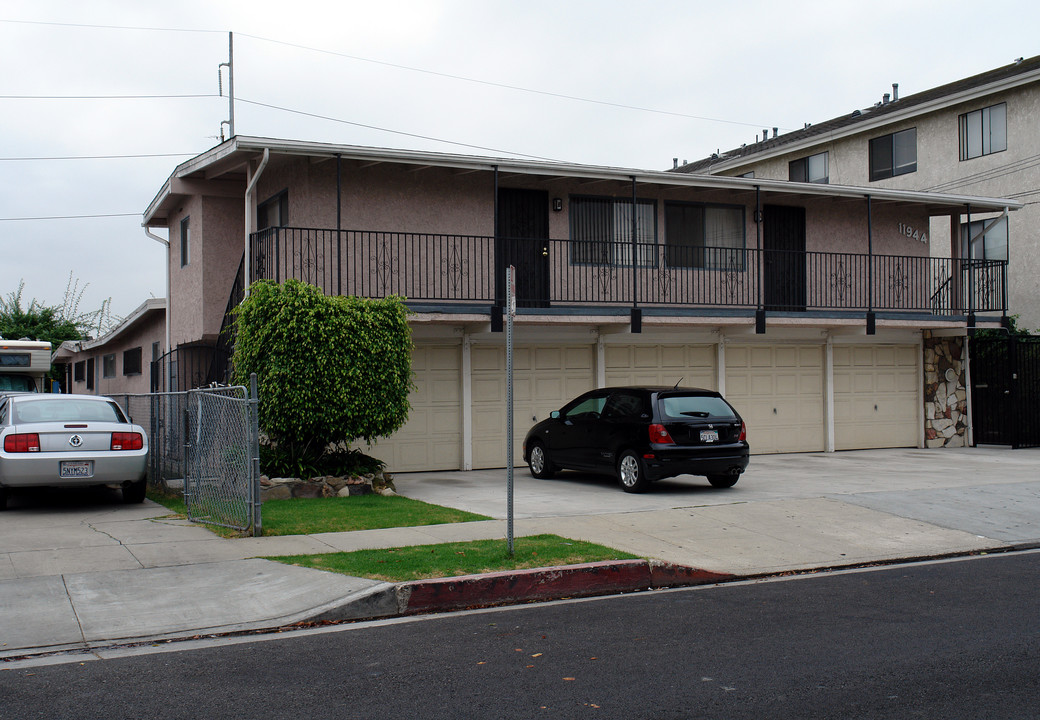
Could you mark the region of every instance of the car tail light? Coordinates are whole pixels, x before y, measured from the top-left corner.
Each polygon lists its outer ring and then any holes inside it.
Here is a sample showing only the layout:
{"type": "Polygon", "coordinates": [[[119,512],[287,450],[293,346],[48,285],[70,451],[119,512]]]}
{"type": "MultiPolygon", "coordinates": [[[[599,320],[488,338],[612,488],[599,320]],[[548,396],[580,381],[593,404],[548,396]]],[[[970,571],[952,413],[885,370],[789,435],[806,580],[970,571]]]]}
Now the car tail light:
{"type": "Polygon", "coordinates": [[[738,438],[738,442],[743,442],[747,440],[747,432],[746,425],[742,420],[741,424],[740,433],[738,438]]]}
{"type": "Polygon", "coordinates": [[[665,444],[676,444],[665,427],[661,424],[650,424],[649,429],[650,443],[665,444]]]}
{"type": "Polygon", "coordinates": [[[139,450],[143,448],[143,439],[141,433],[129,432],[116,432],[112,433],[110,449],[113,451],[124,450],[139,450]]]}
{"type": "Polygon", "coordinates": [[[40,452],[40,447],[39,436],[37,433],[9,434],[4,441],[4,451],[10,453],[40,452]]]}

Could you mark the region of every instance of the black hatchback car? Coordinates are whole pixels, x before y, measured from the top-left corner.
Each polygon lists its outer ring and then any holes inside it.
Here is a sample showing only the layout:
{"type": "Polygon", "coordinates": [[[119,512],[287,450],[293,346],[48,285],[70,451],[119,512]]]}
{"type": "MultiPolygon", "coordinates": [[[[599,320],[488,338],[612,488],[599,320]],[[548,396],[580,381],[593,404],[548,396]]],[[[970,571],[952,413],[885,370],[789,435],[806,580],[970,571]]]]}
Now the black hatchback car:
{"type": "Polygon", "coordinates": [[[714,488],[731,488],[749,463],[749,447],[746,437],[746,427],[737,411],[716,391],[678,387],[613,387],[590,391],[578,397],[534,426],[524,439],[523,456],[534,478],[549,478],[560,468],[615,474],[625,492],[644,492],[653,481],[684,474],[704,475],[714,488]]]}

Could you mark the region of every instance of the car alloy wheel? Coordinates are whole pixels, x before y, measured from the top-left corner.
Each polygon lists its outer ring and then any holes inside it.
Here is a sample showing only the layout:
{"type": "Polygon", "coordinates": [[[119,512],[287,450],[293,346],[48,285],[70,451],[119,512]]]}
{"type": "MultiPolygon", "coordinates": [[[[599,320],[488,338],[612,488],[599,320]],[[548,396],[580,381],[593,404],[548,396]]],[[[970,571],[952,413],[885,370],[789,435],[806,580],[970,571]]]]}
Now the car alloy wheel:
{"type": "Polygon", "coordinates": [[[530,465],[531,469],[536,475],[541,474],[544,470],[545,458],[543,449],[540,445],[536,445],[531,449],[530,458],[530,465]]]}
{"type": "Polygon", "coordinates": [[[622,487],[626,492],[637,493],[645,491],[649,486],[639,457],[634,451],[628,450],[623,453],[618,463],[617,472],[619,481],[622,487]]]}
{"type": "Polygon", "coordinates": [[[547,450],[540,442],[534,442],[529,451],[528,465],[532,475],[536,478],[541,479],[551,478],[556,473],[556,468],[552,463],[547,450]]]}

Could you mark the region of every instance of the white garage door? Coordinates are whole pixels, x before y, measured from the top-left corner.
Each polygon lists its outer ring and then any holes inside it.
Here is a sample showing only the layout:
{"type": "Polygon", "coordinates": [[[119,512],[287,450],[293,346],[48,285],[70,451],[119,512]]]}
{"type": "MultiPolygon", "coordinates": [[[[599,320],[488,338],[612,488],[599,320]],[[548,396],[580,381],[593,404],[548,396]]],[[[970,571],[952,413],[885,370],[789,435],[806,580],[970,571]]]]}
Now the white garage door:
{"type": "Polygon", "coordinates": [[[817,345],[725,345],[726,373],[726,398],[735,406],[747,425],[749,442],[752,454],[821,451],[825,449],[823,374],[823,346],[817,345]]]}
{"type": "MultiPolygon", "coordinates": [[[[569,400],[594,387],[594,350],[592,345],[574,345],[552,346],[522,345],[514,348],[514,464],[522,465],[522,442],[527,432],[534,423],[547,417],[551,411],[558,409],[569,400]]],[[[474,345],[471,349],[473,412],[473,468],[504,467],[506,463],[507,389],[505,347],[474,345]]]]}
{"type": "Polygon", "coordinates": [[[835,345],[833,349],[834,367],[834,410],[835,446],[836,450],[917,446],[920,425],[919,398],[919,348],[914,345],[884,346],[845,346],[835,345]]]}
{"type": "Polygon", "coordinates": [[[607,386],[632,385],[663,385],[672,386],[681,381],[682,386],[716,389],[717,380],[716,365],[716,351],[714,345],[632,345],[618,346],[608,345],[605,349],[605,377],[607,386]]]}
{"type": "Polygon", "coordinates": [[[384,461],[389,471],[395,472],[460,469],[462,458],[461,351],[460,345],[417,345],[413,351],[412,365],[415,387],[409,397],[411,408],[407,422],[399,431],[389,438],[381,439],[365,452],[384,461]]]}

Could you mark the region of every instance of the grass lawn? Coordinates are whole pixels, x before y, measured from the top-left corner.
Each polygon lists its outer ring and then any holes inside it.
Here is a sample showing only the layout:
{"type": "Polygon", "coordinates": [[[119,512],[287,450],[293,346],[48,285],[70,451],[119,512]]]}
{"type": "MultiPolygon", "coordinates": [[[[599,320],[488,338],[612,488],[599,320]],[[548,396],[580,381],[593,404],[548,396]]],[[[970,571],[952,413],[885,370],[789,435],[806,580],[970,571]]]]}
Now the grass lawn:
{"type": "MultiPolygon", "coordinates": [[[[297,535],[399,527],[405,527],[485,520],[492,519],[484,516],[431,504],[399,496],[372,495],[334,498],[271,500],[262,505],[262,522],[263,536],[297,535]]],[[[187,516],[187,509],[182,498],[168,496],[149,491],[148,498],[179,514],[187,516]]],[[[225,537],[234,537],[238,535],[235,531],[215,526],[206,527],[225,537]]]]}
{"type": "Polygon", "coordinates": [[[555,534],[514,538],[514,557],[509,557],[506,539],[427,545],[312,555],[271,557],[267,559],[295,565],[379,580],[395,582],[600,561],[639,558],[634,555],[596,544],[564,538],[555,534]]]}

